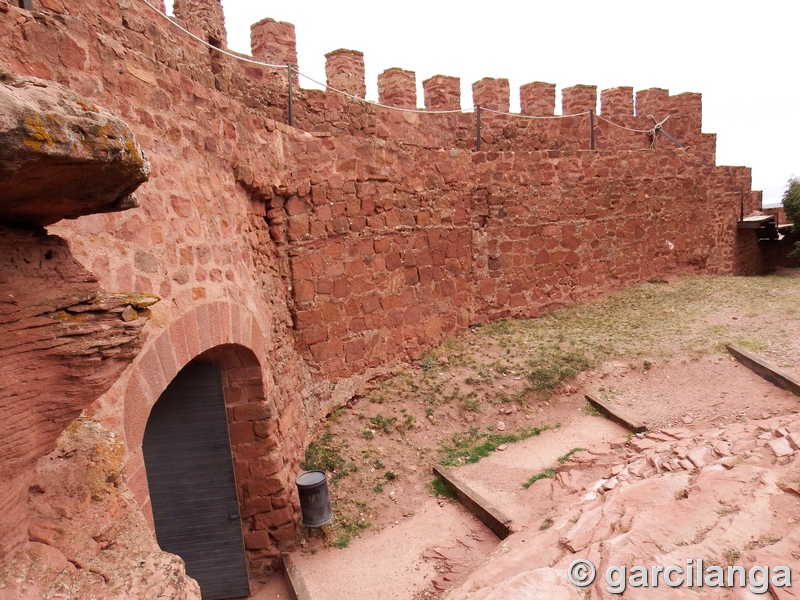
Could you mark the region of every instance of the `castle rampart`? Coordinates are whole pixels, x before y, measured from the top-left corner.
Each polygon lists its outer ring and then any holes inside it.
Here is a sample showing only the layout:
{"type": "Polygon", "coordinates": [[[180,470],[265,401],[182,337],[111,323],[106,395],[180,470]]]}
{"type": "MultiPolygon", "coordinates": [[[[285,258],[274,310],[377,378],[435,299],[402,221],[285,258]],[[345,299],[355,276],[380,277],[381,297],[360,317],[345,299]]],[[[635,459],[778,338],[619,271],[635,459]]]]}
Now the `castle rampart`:
{"type": "MultiPolygon", "coordinates": [[[[159,295],[140,354],[102,397],[85,397],[86,413],[122,439],[129,485],[147,515],[149,498],[140,438],[150,410],[176,373],[192,361],[211,361],[222,366],[243,527],[251,574],[271,569],[280,549],[291,546],[298,502],[292,481],[299,468],[308,429],[370,376],[417,357],[445,337],[475,323],[510,317],[532,316],[649,279],[674,274],[756,272],[760,265],[753,239],[736,232],[741,208],[757,208],[748,168],[715,166],[714,135],[702,133],[700,95],[641,90],[621,87],[602,91],[597,114],[597,87],[582,85],[562,89],[562,115],[554,115],[556,85],[535,81],[520,88],[521,115],[481,112],[481,151],[477,151],[477,115],[461,105],[459,78],[437,75],[423,82],[425,110],[417,111],[415,74],[396,67],[379,75],[379,101],[405,112],[365,103],[364,54],[341,49],[326,55],[327,84],[354,97],[292,85],[294,127],[288,127],[288,69],[243,62],[196,42],[139,0],[60,1],[37,5],[34,13],[0,4],[7,13],[0,21],[0,68],[57,81],[127,121],[153,165],[151,179],[139,189],[139,208],[60,222],[49,230],[68,241],[72,253],[103,289],[159,295]],[[667,117],[663,126],[682,146],[651,130],[667,117]]],[[[252,27],[253,55],[276,65],[297,65],[293,26],[266,18],[252,27]]],[[[227,46],[219,1],[195,0],[175,6],[176,20],[214,48],[227,46]]],[[[510,92],[507,80],[486,78],[472,85],[476,102],[485,108],[508,113],[510,92]]],[[[0,511],[0,533],[20,537],[26,512],[18,499],[0,511]]]]}

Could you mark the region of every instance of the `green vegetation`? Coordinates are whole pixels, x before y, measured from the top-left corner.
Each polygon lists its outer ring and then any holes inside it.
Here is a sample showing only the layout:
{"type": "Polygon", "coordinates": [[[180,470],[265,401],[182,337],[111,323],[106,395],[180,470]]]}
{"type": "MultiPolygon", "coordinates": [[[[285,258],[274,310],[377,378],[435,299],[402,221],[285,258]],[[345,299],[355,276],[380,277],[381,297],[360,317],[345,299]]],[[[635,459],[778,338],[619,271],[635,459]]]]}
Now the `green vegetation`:
{"type": "Polygon", "coordinates": [[[598,417],[602,415],[598,409],[592,404],[587,402],[583,410],[584,414],[588,416],[593,416],[598,417]]]}
{"type": "Polygon", "coordinates": [[[434,496],[442,496],[454,500],[458,498],[453,488],[448,485],[443,478],[437,476],[432,482],[430,486],[431,492],[434,496]]]}
{"type": "Polygon", "coordinates": [[[578,452],[584,451],[587,449],[579,447],[575,447],[568,452],[562,456],[558,458],[558,463],[563,464],[574,454],[578,452]]]}
{"type": "MultiPolygon", "coordinates": [[[[787,217],[794,225],[794,231],[800,231],[800,178],[795,177],[789,180],[783,196],[782,201],[787,217]]],[[[800,258],[800,241],[795,246],[792,256],[800,258]]]]}
{"type": "Polygon", "coordinates": [[[494,452],[499,445],[521,441],[540,434],[545,431],[554,427],[560,427],[560,423],[554,426],[547,425],[521,430],[516,433],[491,433],[481,432],[476,428],[471,428],[469,432],[458,432],[453,435],[449,444],[445,444],[440,450],[440,464],[449,466],[467,463],[474,463],[494,452]]]}
{"type": "MultiPolygon", "coordinates": [[[[556,468],[548,468],[534,475],[521,486],[526,489],[527,489],[537,481],[548,478],[554,478],[556,474],[556,468]]],[[[571,450],[557,459],[560,464],[563,464],[574,454],[581,451],[585,451],[585,448],[576,447],[571,450]]]]}
{"type": "Polygon", "coordinates": [[[347,444],[335,442],[333,435],[329,432],[324,432],[320,438],[308,446],[305,453],[305,459],[300,466],[305,470],[321,470],[331,474],[331,480],[336,481],[349,474],[357,471],[356,465],[346,460],[342,453],[347,444]]]}
{"type": "Polygon", "coordinates": [[[388,435],[392,430],[397,421],[397,417],[387,417],[381,414],[379,414],[370,418],[369,421],[372,427],[373,427],[377,430],[381,430],[388,435]]]}
{"type": "Polygon", "coordinates": [[[529,480],[522,484],[523,488],[527,489],[537,481],[548,478],[554,478],[556,474],[556,470],[553,468],[548,468],[532,476],[529,480]]]}
{"type": "Polygon", "coordinates": [[[528,370],[527,375],[532,390],[550,396],[552,392],[574,378],[579,373],[589,369],[593,366],[584,349],[578,350],[565,350],[555,345],[547,345],[539,348],[538,356],[527,361],[528,370]]]}
{"type": "Polygon", "coordinates": [[[344,498],[332,501],[332,507],[334,514],[334,518],[328,528],[332,540],[331,544],[337,548],[343,548],[348,546],[352,538],[355,537],[370,527],[370,523],[363,516],[369,512],[369,508],[366,503],[354,500],[344,498]]]}

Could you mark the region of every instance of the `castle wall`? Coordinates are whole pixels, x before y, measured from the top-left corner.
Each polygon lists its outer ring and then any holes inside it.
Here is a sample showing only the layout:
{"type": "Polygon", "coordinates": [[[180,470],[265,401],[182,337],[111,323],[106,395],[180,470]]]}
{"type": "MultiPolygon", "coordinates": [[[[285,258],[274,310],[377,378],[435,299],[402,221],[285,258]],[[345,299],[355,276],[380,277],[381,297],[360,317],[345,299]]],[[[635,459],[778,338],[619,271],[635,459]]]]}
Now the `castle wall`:
{"type": "Polygon", "coordinates": [[[473,152],[431,149],[349,138],[311,138],[293,159],[307,165],[308,178],[297,179],[270,211],[276,223],[273,237],[287,248],[298,346],[308,359],[320,365],[328,378],[346,377],[389,360],[413,360],[445,336],[476,322],[512,317],[530,317],[650,278],[682,273],[731,273],[736,267],[735,239],[739,192],[750,185],[749,169],[709,167],[701,158],[681,151],[633,152],[473,152]],[[429,165],[427,172],[420,172],[418,165],[429,165]]]}
{"type": "MultiPolygon", "coordinates": [[[[730,273],[742,270],[753,249],[736,241],[736,223],[743,194],[750,198],[750,169],[714,166],[714,136],[700,132],[700,95],[653,90],[616,89],[600,92],[600,113],[594,117],[596,150],[590,150],[590,115],[535,120],[483,112],[480,152],[476,152],[476,114],[404,112],[372,106],[334,92],[295,89],[295,128],[288,127],[288,70],[237,62],[192,40],[140,2],[47,0],[33,13],[2,5],[10,14],[0,20],[0,64],[14,71],[57,81],[112,110],[133,128],[153,167],[151,179],[139,189],[140,208],[61,222],[49,229],[67,240],[76,259],[98,279],[100,288],[159,294],[141,353],[115,385],[86,412],[123,437],[130,485],[146,512],[147,494],[139,437],[152,404],[181,367],[210,349],[220,362],[230,361],[230,425],[252,573],[263,571],[291,537],[286,526],[297,518],[293,476],[298,471],[307,433],[337,400],[337,390],[351,390],[370,371],[415,358],[449,334],[479,321],[533,315],[654,277],[682,273],[730,273]],[[605,116],[619,125],[646,131],[670,114],[663,127],[685,146],[681,149],[659,133],[653,150],[649,134],[618,128],[599,118],[605,116]],[[253,364],[240,364],[245,383],[232,385],[240,351],[253,358],[253,364]],[[221,356],[230,343],[244,349],[221,356]]],[[[201,38],[224,48],[224,25],[217,0],[184,3],[178,21],[201,38]]],[[[254,52],[277,63],[294,63],[293,28],[267,19],[254,27],[254,52]]],[[[363,54],[345,49],[327,55],[330,84],[363,98],[363,54]]],[[[439,75],[423,83],[429,109],[459,110],[458,80],[439,75]]],[[[410,72],[395,69],[381,76],[382,96],[390,105],[414,107],[410,72]]],[[[523,87],[523,114],[553,117],[555,87],[539,82],[523,87]]],[[[498,111],[508,109],[508,81],[484,79],[474,90],[498,111]]],[[[597,89],[575,85],[566,95],[565,114],[597,109],[597,89]]]]}

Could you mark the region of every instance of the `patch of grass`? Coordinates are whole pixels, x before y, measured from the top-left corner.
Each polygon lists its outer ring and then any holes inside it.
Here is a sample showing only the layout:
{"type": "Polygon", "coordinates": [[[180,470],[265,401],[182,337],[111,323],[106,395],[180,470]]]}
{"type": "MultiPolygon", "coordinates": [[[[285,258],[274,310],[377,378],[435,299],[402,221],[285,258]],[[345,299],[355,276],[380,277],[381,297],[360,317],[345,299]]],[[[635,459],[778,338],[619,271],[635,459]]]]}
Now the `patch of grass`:
{"type": "Polygon", "coordinates": [[[410,414],[406,414],[403,420],[397,428],[403,431],[407,431],[412,429],[418,425],[414,416],[410,414]]]}
{"type": "Polygon", "coordinates": [[[523,489],[527,489],[537,481],[548,478],[554,478],[556,474],[556,470],[553,468],[548,468],[532,476],[529,480],[522,484],[523,489]]]}
{"type": "Polygon", "coordinates": [[[578,373],[588,370],[593,366],[591,361],[584,352],[577,350],[562,350],[557,346],[548,346],[540,349],[539,355],[527,362],[528,367],[527,376],[532,390],[549,396],[555,390],[574,378],[578,373]]]}
{"type": "Polygon", "coordinates": [[[465,411],[472,412],[476,412],[476,413],[480,411],[480,401],[476,398],[468,396],[462,400],[462,407],[465,411]]]}
{"type": "Polygon", "coordinates": [[[442,496],[453,500],[457,499],[456,492],[447,484],[443,478],[437,476],[432,482],[430,486],[431,493],[435,496],[442,496]]]}
{"type": "Polygon", "coordinates": [[[420,367],[423,371],[428,371],[438,364],[436,360],[430,353],[426,353],[419,359],[418,363],[420,367]]]}
{"type": "Polygon", "coordinates": [[[749,338],[737,337],[734,342],[737,345],[745,349],[750,351],[757,352],[762,351],[768,347],[765,341],[749,338]]]}
{"type": "Polygon", "coordinates": [[[377,493],[384,491],[385,486],[385,482],[381,481],[379,481],[374,485],[373,490],[376,494],[377,493]]]}
{"type": "Polygon", "coordinates": [[[301,462],[301,467],[305,470],[320,470],[331,474],[332,481],[336,481],[349,474],[356,471],[357,467],[346,460],[342,453],[343,449],[343,445],[337,442],[331,433],[325,431],[319,439],[311,443],[307,448],[305,454],[305,461],[301,462]]]}
{"type": "Polygon", "coordinates": [[[553,524],[553,519],[549,517],[546,517],[540,527],[538,528],[542,531],[549,529],[553,524]]]}
{"type": "Polygon", "coordinates": [[[521,441],[540,434],[550,428],[561,426],[558,424],[554,426],[547,425],[521,430],[516,433],[507,433],[481,432],[476,428],[471,428],[469,432],[460,432],[454,433],[449,444],[444,445],[440,450],[440,464],[447,466],[468,463],[475,463],[492,453],[501,445],[521,441]]]}
{"type": "Polygon", "coordinates": [[[367,503],[345,498],[332,501],[332,507],[334,514],[334,518],[328,526],[332,545],[337,548],[347,547],[352,539],[370,527],[370,522],[363,516],[369,512],[367,503]]]}
{"type": "Polygon", "coordinates": [[[365,428],[361,430],[360,435],[365,439],[369,440],[374,439],[374,431],[368,428],[365,428]]]}
{"type": "Polygon", "coordinates": [[[578,452],[584,451],[587,449],[579,447],[575,447],[565,454],[559,457],[558,462],[563,465],[571,456],[578,452]]]}
{"type": "Polygon", "coordinates": [[[397,475],[392,471],[388,470],[383,474],[383,476],[387,481],[391,481],[395,479],[396,479],[397,475]]]}
{"type": "Polygon", "coordinates": [[[584,414],[589,416],[598,417],[603,416],[597,408],[592,404],[587,402],[584,408],[584,414]]]}
{"type": "MultiPolygon", "coordinates": [[[[554,478],[556,475],[556,468],[547,468],[529,478],[522,486],[526,490],[537,481],[548,478],[554,478]]],[[[585,451],[585,448],[576,447],[571,450],[557,459],[560,464],[563,464],[574,454],[581,451],[585,451]]]]}
{"type": "Polygon", "coordinates": [[[373,428],[377,430],[381,430],[387,434],[391,433],[394,426],[397,422],[397,417],[387,417],[381,414],[379,414],[370,418],[369,421],[373,428]]]}

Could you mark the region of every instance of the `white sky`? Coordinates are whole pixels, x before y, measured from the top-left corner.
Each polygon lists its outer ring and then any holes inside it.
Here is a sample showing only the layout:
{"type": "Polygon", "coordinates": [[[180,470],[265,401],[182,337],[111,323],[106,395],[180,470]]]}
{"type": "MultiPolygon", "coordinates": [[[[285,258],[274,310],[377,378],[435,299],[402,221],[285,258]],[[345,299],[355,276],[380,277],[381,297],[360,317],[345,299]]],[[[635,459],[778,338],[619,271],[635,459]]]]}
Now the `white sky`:
{"type": "MultiPolygon", "coordinates": [[[[230,49],[249,54],[249,26],[267,16],[296,26],[299,71],[324,82],[324,53],[343,47],[365,52],[367,98],[377,100],[377,74],[388,68],[399,67],[417,72],[418,104],[422,105],[421,81],[438,73],[462,78],[462,107],[471,107],[471,83],[485,77],[504,77],[510,79],[512,111],[518,110],[518,86],[534,80],[555,83],[558,89],[576,84],[598,85],[598,90],[620,86],[667,88],[673,94],[689,91],[703,94],[703,132],[718,133],[717,165],[745,165],[753,168],[753,189],[763,189],[765,204],[778,204],[789,177],[800,174],[800,59],[800,2],[796,0],[671,0],[665,3],[654,0],[585,0],[508,2],[501,0],[474,2],[443,0],[381,2],[361,0],[288,0],[266,3],[253,0],[223,0],[230,49]]],[[[301,79],[302,87],[313,86],[301,79]]]]}

